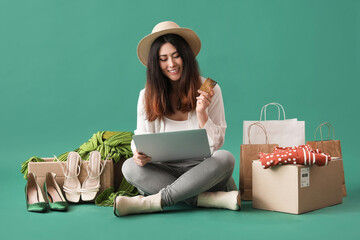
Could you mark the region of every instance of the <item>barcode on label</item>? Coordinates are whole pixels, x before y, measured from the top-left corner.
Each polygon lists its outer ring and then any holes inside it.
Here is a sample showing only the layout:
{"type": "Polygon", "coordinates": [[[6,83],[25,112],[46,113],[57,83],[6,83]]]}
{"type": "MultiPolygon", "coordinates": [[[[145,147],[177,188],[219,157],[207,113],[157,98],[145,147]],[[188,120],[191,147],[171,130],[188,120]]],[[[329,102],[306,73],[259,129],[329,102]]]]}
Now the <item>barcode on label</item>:
{"type": "Polygon", "coordinates": [[[310,170],[307,166],[307,168],[301,168],[300,179],[300,186],[303,187],[309,187],[310,185],[310,170]]]}

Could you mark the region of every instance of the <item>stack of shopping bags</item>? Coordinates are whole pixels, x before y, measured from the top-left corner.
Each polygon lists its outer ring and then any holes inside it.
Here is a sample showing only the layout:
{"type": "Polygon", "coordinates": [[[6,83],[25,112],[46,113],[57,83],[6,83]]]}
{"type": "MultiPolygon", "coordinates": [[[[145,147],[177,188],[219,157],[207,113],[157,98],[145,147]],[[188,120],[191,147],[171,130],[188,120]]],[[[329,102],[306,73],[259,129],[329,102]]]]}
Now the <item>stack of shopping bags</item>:
{"type": "Polygon", "coordinates": [[[320,130],[321,141],[308,141],[305,145],[305,122],[296,118],[286,119],[285,110],[282,105],[275,103],[269,103],[262,107],[260,114],[260,121],[244,121],[243,128],[243,143],[240,148],[240,180],[239,187],[242,200],[252,200],[254,208],[298,214],[320,208],[337,204],[342,202],[342,196],[346,194],[340,143],[333,135],[333,140],[329,140],[331,124],[327,123],[321,124],[316,131],[320,130]],[[275,106],[278,111],[278,120],[267,120],[267,112],[270,106],[275,106]],[[328,140],[323,141],[321,127],[325,125],[329,127],[328,140]],[[323,193],[319,198],[319,192],[323,193]]]}

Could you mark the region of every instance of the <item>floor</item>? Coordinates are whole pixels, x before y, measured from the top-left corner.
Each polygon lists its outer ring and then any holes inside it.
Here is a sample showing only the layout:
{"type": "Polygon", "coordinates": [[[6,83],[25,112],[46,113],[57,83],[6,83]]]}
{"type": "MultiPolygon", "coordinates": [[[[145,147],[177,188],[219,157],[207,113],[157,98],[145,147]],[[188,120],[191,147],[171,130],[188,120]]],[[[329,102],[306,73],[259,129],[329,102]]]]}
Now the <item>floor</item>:
{"type": "MultiPolygon", "coordinates": [[[[359,239],[360,233],[357,229],[360,221],[360,184],[355,177],[347,182],[348,197],[344,198],[342,204],[299,215],[273,212],[253,209],[250,201],[242,202],[242,211],[234,211],[217,209],[193,208],[179,204],[160,213],[137,215],[122,217],[115,217],[111,207],[99,207],[92,204],[86,204],[70,205],[68,212],[30,213],[26,211],[24,188],[26,182],[21,176],[18,165],[13,164],[1,169],[1,189],[3,190],[0,204],[1,210],[0,226],[2,239],[34,239],[38,240],[47,239],[145,239],[222,239],[239,238],[254,239],[302,239],[310,237],[314,239],[342,239],[345,235],[347,239],[359,239]]],[[[234,176],[235,181],[239,176],[234,176]]]]}

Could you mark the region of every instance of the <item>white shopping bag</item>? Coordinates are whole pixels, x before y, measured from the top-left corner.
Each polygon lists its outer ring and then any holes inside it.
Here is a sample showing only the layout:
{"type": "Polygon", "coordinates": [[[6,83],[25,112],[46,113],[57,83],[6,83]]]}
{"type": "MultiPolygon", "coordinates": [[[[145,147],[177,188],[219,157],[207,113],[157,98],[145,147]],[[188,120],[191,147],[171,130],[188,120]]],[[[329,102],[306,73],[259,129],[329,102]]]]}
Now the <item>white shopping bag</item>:
{"type": "MultiPolygon", "coordinates": [[[[270,144],[277,144],[281,147],[287,147],[292,146],[301,145],[305,144],[305,121],[298,121],[297,118],[290,119],[286,119],[285,111],[282,105],[278,103],[270,103],[263,106],[261,110],[260,116],[260,122],[266,129],[268,136],[270,144]],[[267,120],[266,115],[267,107],[271,105],[275,105],[278,109],[278,120],[267,120]],[[283,114],[283,120],[280,120],[281,116],[281,110],[283,114]]],[[[265,140],[263,136],[263,132],[261,128],[256,128],[252,130],[251,137],[252,137],[251,142],[253,144],[265,144],[265,140]]],[[[259,121],[243,121],[243,145],[249,142],[247,131],[248,127],[252,124],[259,121]]]]}

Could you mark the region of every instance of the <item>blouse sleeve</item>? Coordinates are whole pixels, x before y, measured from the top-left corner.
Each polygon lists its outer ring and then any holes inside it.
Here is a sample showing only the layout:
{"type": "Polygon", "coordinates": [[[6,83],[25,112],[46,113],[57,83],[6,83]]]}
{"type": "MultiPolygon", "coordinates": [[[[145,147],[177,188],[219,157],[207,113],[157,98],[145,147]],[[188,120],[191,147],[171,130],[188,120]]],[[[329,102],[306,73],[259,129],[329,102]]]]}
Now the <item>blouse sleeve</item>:
{"type": "Polygon", "coordinates": [[[208,140],[212,142],[214,149],[214,151],[220,149],[224,143],[226,127],[227,127],[225,119],[225,114],[223,101],[221,89],[219,85],[217,85],[213,88],[215,93],[212,99],[212,101],[209,107],[208,108],[208,119],[204,126],[210,139],[208,140]]]}
{"type": "MultiPolygon", "coordinates": [[[[145,89],[141,90],[139,95],[137,107],[137,127],[135,131],[134,132],[135,135],[139,134],[143,134],[147,132],[146,127],[146,115],[144,103],[144,99],[145,89]]],[[[136,149],[136,147],[133,140],[131,142],[131,148],[134,153],[136,149]]]]}

